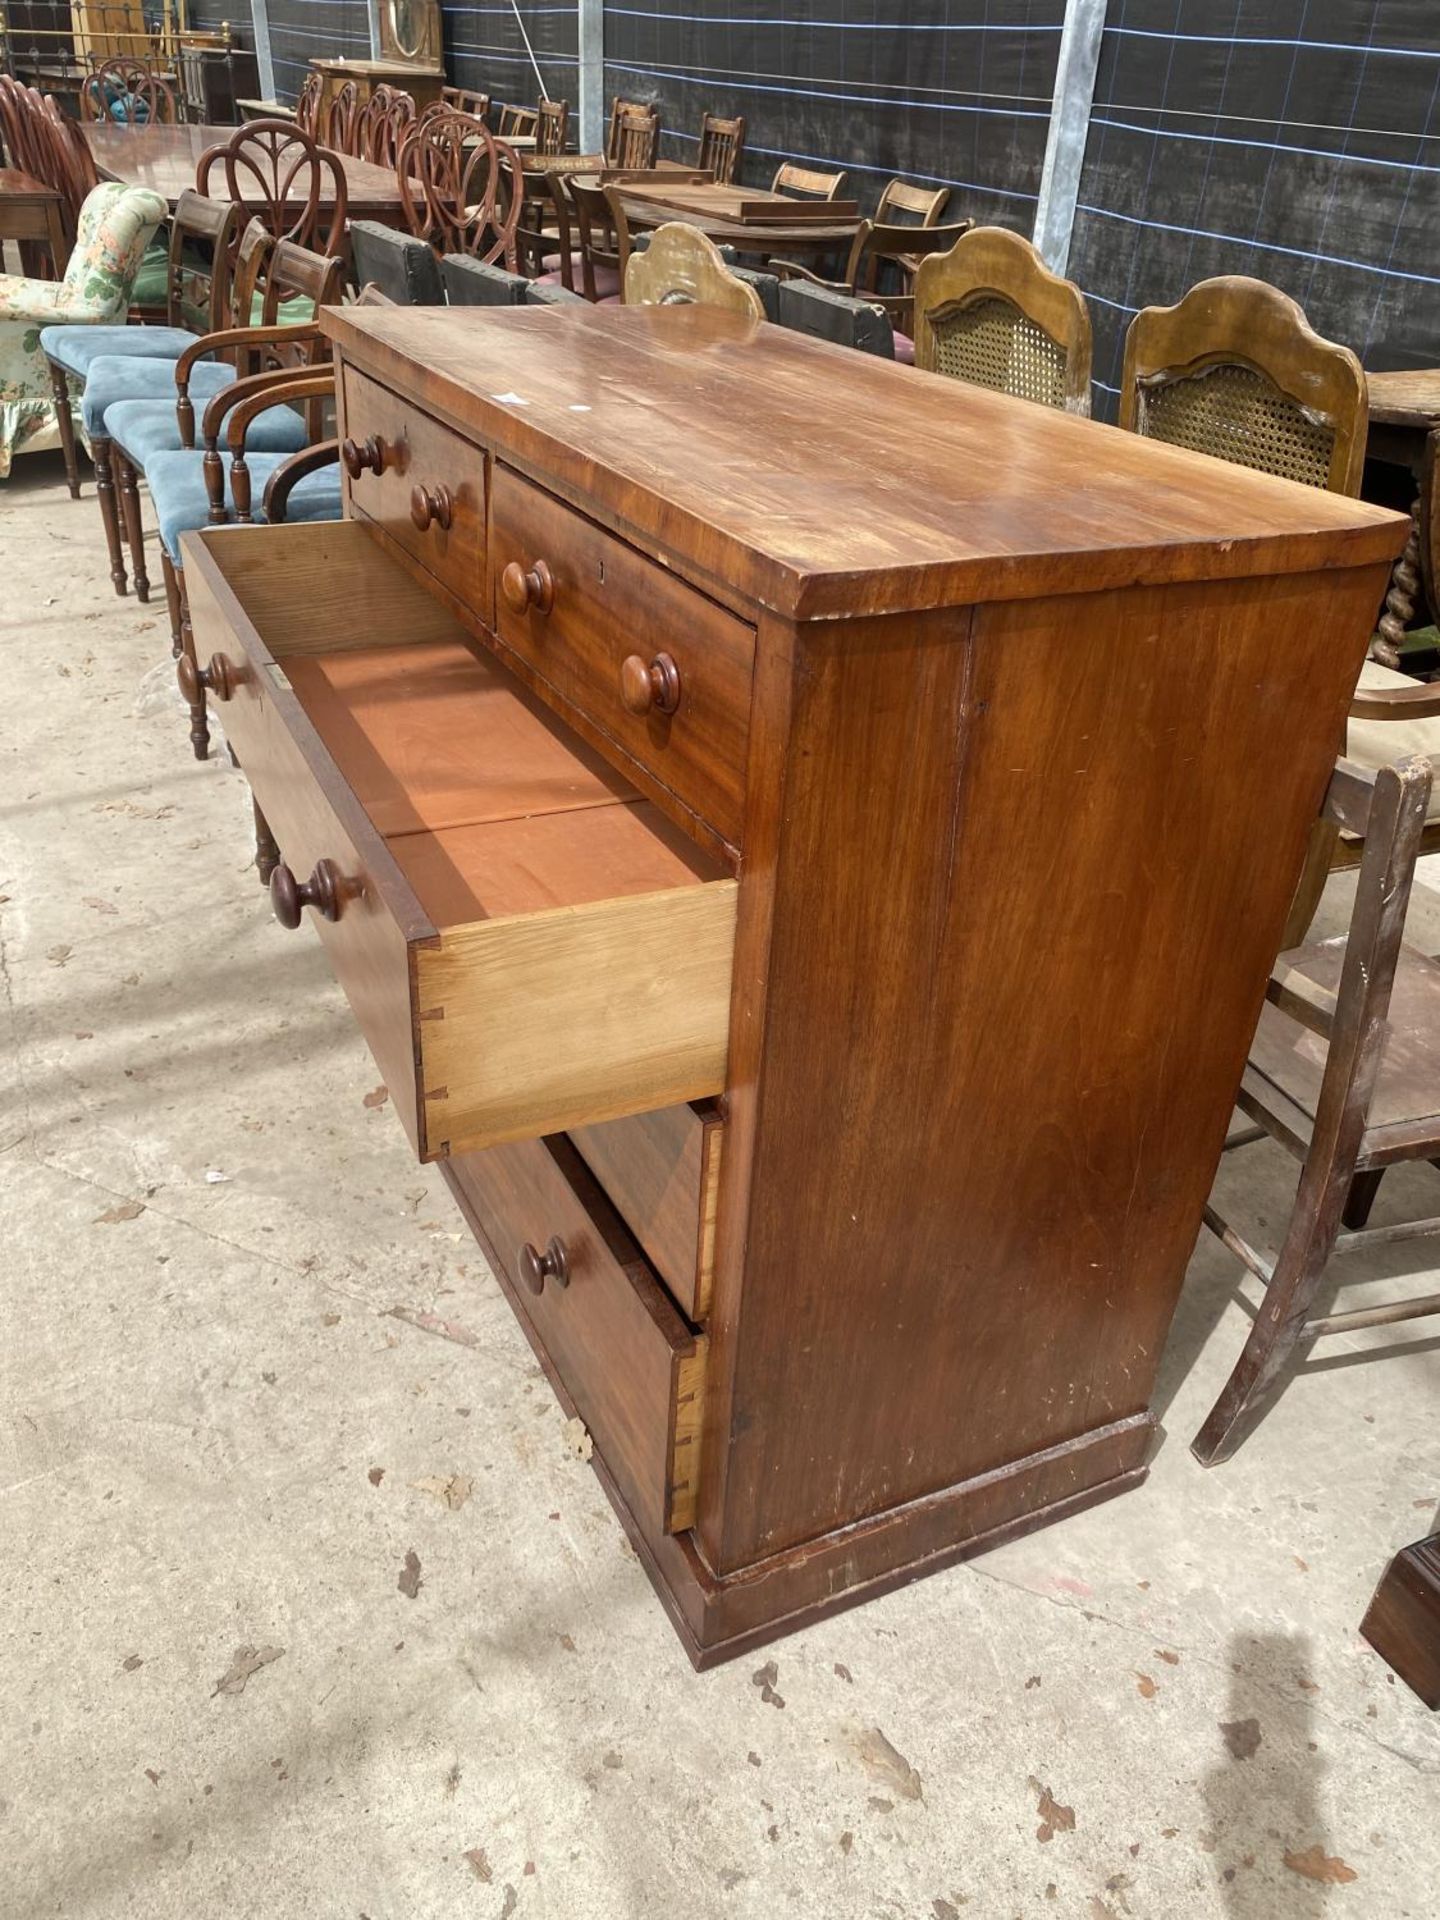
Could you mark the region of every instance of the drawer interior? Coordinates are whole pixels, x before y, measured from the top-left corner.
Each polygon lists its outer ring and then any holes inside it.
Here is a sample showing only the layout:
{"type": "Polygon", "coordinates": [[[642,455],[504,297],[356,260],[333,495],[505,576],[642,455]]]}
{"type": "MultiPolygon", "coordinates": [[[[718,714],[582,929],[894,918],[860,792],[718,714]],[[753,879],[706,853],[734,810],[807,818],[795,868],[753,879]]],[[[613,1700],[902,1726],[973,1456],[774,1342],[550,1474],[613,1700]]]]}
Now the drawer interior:
{"type": "Polygon", "coordinates": [[[429,918],[438,928],[662,891],[721,877],[721,870],[578,740],[564,732],[504,669],[457,639],[358,647],[336,654],[308,654],[285,661],[288,681],[340,772],[385,841],[429,918]]]}

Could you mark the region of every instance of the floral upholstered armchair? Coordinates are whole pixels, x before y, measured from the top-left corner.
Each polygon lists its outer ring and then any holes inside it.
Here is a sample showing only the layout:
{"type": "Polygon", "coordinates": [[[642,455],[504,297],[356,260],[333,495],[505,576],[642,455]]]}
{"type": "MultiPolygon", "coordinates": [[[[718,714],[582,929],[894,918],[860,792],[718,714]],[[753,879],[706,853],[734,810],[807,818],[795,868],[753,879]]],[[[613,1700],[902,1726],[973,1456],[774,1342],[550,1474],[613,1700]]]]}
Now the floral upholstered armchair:
{"type": "Polygon", "coordinates": [[[149,189],[104,183],[89,192],[79,212],[76,242],[63,279],[54,282],[0,273],[0,480],[8,476],[13,456],[20,451],[35,451],[60,445],[49,367],[39,342],[40,328],[54,324],[95,324],[125,320],[133,286],[148,243],[166,214],[165,200],[149,189]]]}

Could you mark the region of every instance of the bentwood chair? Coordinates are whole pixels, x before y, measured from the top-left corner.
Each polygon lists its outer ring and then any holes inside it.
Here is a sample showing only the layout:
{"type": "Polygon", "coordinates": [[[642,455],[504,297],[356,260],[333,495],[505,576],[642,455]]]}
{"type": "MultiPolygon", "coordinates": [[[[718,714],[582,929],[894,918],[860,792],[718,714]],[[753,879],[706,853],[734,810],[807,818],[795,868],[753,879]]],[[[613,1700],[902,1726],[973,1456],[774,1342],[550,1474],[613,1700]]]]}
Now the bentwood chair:
{"type": "Polygon", "coordinates": [[[200,193],[240,204],[247,215],[260,218],[272,236],[330,255],[340,251],[346,224],[347,190],[345,173],[337,154],[310,137],[296,122],[264,118],[243,125],[225,143],[206,150],[197,163],[196,187],[200,193]]]}
{"type": "MultiPolygon", "coordinates": [[[[1315,335],[1298,303],[1268,284],[1241,276],[1199,282],[1175,307],[1142,310],[1127,332],[1119,424],[1142,434],[1306,484],[1349,495],[1359,493],[1369,421],[1365,375],[1351,350],[1315,335]]],[[[1371,659],[1362,666],[1345,744],[1347,758],[1371,769],[1385,766],[1408,754],[1440,759],[1440,689],[1424,685],[1371,659]]],[[[1357,866],[1363,849],[1355,834],[1324,821],[1317,827],[1287,933],[1290,943],[1299,941],[1313,916],[1329,870],[1357,866]]],[[[1440,792],[1432,788],[1422,852],[1440,850],[1440,792]]]]}
{"type": "Polygon", "coordinates": [[[123,55],[99,60],[80,86],[80,108],[82,117],[89,121],[113,121],[134,125],[175,124],[178,117],[176,98],[172,87],[148,61],[123,55]]]}
{"type": "Polygon", "coordinates": [[[320,74],[312,70],[307,75],[301,87],[295,108],[295,125],[310,138],[319,140],[321,128],[321,107],[323,84],[320,74]]]}
{"type": "Polygon", "coordinates": [[[986,226],[964,233],[949,252],[921,260],[915,279],[915,365],[920,368],[1076,414],[1089,414],[1093,332],[1085,301],[1077,286],[1050,272],[1030,242],[1008,230],[986,226]]]}
{"type": "Polygon", "coordinates": [[[675,222],[657,228],[644,252],[632,252],[624,269],[624,303],[629,306],[695,304],[718,307],[761,322],[766,316],[758,293],[730,272],[718,248],[705,234],[687,224],[675,222]]]}
{"type": "Polygon", "coordinates": [[[1363,851],[1348,935],[1282,952],[1273,970],[1237,1104],[1254,1124],[1226,1142],[1229,1150],[1268,1136],[1302,1162],[1298,1189],[1278,1255],[1272,1260],[1250,1244],[1211,1202],[1204,1222],[1264,1286],[1264,1296],[1241,1356],[1191,1449],[1206,1466],[1233,1454],[1303,1342],[1440,1314],[1440,1292],[1316,1317],[1310,1310],[1331,1256],[1440,1232],[1440,1218],[1367,1229],[1368,1212],[1385,1169],[1404,1161],[1440,1159],[1440,962],[1402,943],[1407,904],[1430,801],[1429,761],[1414,758],[1373,770],[1339,761],[1321,813],[1329,828],[1352,836],[1363,851]]]}
{"type": "Polygon", "coordinates": [[[747,122],[743,117],[723,118],[706,111],[702,118],[697,161],[698,169],[711,171],[717,183],[731,184],[744,149],[747,122]]]}

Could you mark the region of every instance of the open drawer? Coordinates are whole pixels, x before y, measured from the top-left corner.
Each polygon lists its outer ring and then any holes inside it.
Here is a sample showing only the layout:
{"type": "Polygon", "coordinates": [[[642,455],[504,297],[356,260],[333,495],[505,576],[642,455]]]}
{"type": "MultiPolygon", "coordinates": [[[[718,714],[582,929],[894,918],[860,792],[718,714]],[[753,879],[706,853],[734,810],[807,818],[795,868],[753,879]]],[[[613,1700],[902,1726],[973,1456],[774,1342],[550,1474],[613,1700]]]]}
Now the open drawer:
{"type": "Polygon", "coordinates": [[[283,925],[310,913],[415,1149],[424,1160],[717,1094],[725,1082],[736,885],[464,634],[455,621],[354,522],[212,528],[185,538],[185,572],[197,653],[222,656],[210,679],[226,732],[281,852],[270,893],[283,925]]]}

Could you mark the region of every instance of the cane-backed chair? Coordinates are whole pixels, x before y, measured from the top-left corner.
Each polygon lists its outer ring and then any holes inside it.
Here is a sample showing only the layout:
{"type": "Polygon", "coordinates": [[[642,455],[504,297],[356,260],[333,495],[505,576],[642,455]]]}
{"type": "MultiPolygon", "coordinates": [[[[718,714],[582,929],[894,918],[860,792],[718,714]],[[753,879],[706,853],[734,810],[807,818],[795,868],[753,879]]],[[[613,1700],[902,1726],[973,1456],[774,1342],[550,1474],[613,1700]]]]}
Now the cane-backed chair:
{"type": "Polygon", "coordinates": [[[150,62],[133,56],[119,55],[99,60],[80,84],[80,108],[82,117],[89,121],[113,121],[134,125],[174,124],[179,119],[175,91],[150,62]]]}
{"type": "Polygon", "coordinates": [[[1089,414],[1092,353],[1092,326],[1084,297],[1072,283],[1050,272],[1030,242],[1006,229],[977,227],[962,236],[950,251],[921,261],[915,280],[915,364],[920,368],[1077,414],[1089,414]]]}
{"type": "Polygon", "coordinates": [[[1211,1203],[1204,1222],[1265,1287],[1264,1299],[1231,1376],[1191,1448],[1206,1466],[1231,1456],[1304,1341],[1440,1315],[1440,1293],[1315,1317],[1310,1311],[1331,1256],[1440,1232],[1440,1218],[1368,1229],[1366,1223],[1383,1172],[1403,1160],[1440,1162],[1440,963],[1403,943],[1406,907],[1429,804],[1430,762],[1414,758],[1374,770],[1339,762],[1321,814],[1328,826],[1353,836],[1363,851],[1347,936],[1281,952],[1274,968],[1237,1103],[1253,1124],[1226,1143],[1231,1150],[1268,1136],[1302,1162],[1299,1184],[1280,1250],[1273,1260],[1251,1245],[1211,1203]]]}
{"type": "Polygon", "coordinates": [[[743,117],[723,118],[706,111],[702,118],[697,164],[698,169],[711,171],[717,183],[728,184],[732,182],[744,149],[747,122],[743,117]]]}
{"type": "MultiPolygon", "coordinates": [[[[1266,283],[1239,276],[1200,282],[1175,307],[1147,309],[1136,315],[1127,334],[1119,423],[1142,434],[1293,480],[1351,496],[1358,493],[1363,472],[1369,407],[1365,374],[1352,351],[1313,333],[1299,304],[1266,283]]],[[[1348,758],[1372,769],[1411,753],[1440,759],[1440,692],[1372,660],[1365,661],[1344,746],[1348,758]]],[[[1330,870],[1356,866],[1362,851],[1359,839],[1330,823],[1318,825],[1287,933],[1292,944],[1304,936],[1330,870]]],[[[1422,852],[1440,851],[1440,791],[1432,788],[1422,852]]]]}
{"type": "Polygon", "coordinates": [[[328,256],[339,252],[345,229],[347,202],[346,176],[338,155],[309,136],[296,122],[265,118],[244,124],[224,143],[206,150],[198,160],[196,190],[210,198],[223,196],[242,206],[247,215],[260,218],[274,239],[284,239],[328,256]]]}
{"type": "Polygon", "coordinates": [[[644,252],[631,252],[624,270],[624,303],[629,306],[695,304],[718,307],[761,322],[766,316],[757,291],[731,274],[717,246],[697,228],[675,221],[658,227],[644,252]]]}

